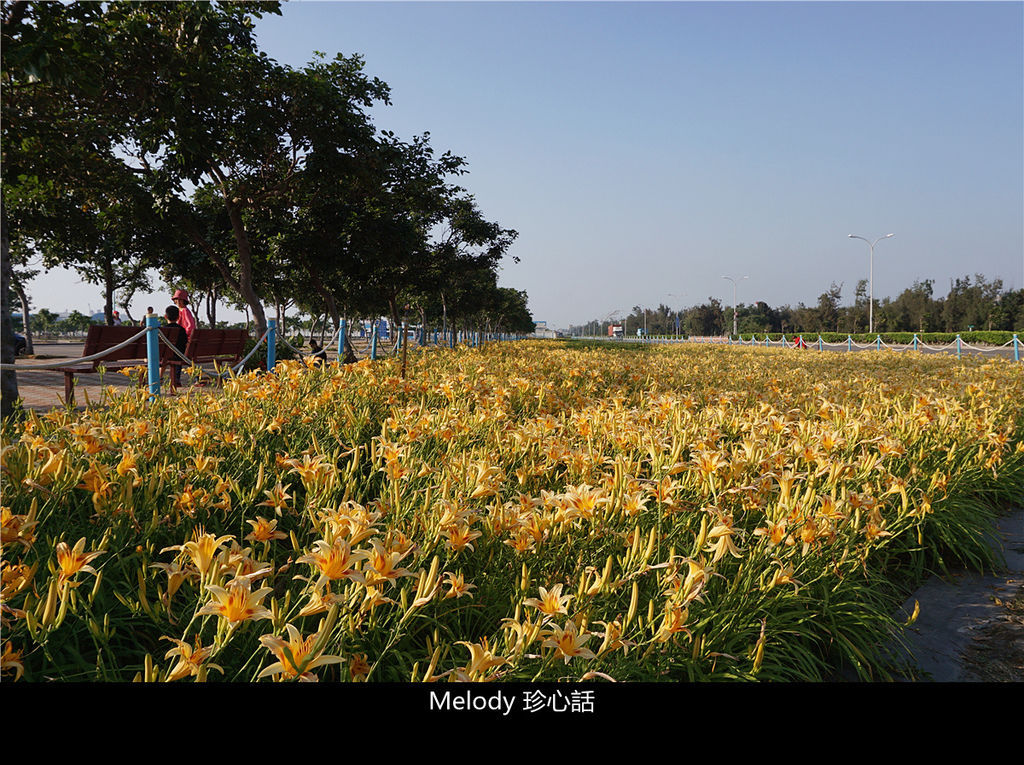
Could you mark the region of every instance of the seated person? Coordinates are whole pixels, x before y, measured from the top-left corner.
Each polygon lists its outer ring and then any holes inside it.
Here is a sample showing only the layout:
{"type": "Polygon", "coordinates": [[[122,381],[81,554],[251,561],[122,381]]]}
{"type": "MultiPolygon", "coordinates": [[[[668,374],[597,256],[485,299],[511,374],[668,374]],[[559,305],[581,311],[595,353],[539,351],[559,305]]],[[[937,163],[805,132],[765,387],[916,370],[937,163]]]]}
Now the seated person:
{"type": "Polygon", "coordinates": [[[325,350],[319,344],[317,340],[310,338],[310,345],[312,353],[311,356],[313,358],[316,365],[321,366],[327,362],[327,355],[325,350]]]}

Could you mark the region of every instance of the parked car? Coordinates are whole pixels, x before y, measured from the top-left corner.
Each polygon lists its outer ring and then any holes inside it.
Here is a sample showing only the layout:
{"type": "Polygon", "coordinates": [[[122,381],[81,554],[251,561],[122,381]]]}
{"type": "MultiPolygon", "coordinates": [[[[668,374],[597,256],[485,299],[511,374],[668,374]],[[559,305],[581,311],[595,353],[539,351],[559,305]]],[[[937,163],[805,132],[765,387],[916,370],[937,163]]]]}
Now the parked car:
{"type": "Polygon", "coordinates": [[[25,353],[27,346],[26,338],[20,334],[14,333],[14,348],[15,356],[20,356],[25,353]]]}

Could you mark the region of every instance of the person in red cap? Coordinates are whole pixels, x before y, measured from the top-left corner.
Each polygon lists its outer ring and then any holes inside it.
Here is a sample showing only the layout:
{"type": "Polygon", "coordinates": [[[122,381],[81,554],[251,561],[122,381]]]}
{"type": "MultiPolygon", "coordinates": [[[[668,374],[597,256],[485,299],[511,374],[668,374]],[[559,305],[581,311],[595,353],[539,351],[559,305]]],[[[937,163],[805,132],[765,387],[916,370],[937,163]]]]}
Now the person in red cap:
{"type": "Polygon", "coordinates": [[[188,307],[189,299],[188,291],[178,288],[172,296],[172,301],[179,310],[179,315],[178,322],[185,330],[187,336],[190,337],[197,325],[195,318],[188,307]]]}

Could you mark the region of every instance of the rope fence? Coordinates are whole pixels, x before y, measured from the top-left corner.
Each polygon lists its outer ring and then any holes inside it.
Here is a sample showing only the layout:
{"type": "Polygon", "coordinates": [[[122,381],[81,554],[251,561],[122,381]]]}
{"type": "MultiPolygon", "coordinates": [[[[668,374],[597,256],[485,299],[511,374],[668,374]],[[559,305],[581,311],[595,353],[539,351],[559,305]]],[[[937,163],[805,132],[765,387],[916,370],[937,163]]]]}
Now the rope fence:
{"type": "Polygon", "coordinates": [[[767,333],[761,341],[753,334],[750,340],[739,339],[734,341],[730,336],[694,336],[688,337],[660,336],[620,337],[612,338],[601,336],[585,336],[574,339],[643,343],[691,343],[811,349],[822,351],[826,348],[844,348],[848,351],[859,350],[889,350],[897,352],[925,349],[935,352],[955,352],[959,359],[965,350],[981,353],[1004,353],[1012,348],[1014,361],[1021,361],[1021,344],[1017,334],[1013,335],[1012,339],[1001,345],[987,348],[966,344],[958,333],[955,340],[947,345],[937,346],[928,345],[921,341],[915,332],[911,343],[902,346],[888,344],[881,339],[881,335],[877,335],[875,341],[865,344],[854,342],[852,336],[848,336],[846,342],[836,343],[825,342],[819,334],[815,341],[808,341],[802,334],[791,335],[789,341],[784,334],[777,340],[772,340],[767,333]]]}

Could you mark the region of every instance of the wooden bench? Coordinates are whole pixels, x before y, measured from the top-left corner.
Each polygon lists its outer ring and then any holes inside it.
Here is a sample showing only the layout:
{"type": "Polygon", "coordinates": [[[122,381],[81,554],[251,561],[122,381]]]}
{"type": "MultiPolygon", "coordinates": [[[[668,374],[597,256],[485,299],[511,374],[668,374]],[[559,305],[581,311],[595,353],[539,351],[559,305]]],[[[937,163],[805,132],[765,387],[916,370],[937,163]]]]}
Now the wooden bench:
{"type": "Polygon", "coordinates": [[[233,366],[241,360],[249,336],[247,331],[243,329],[202,329],[196,328],[190,337],[184,354],[195,364],[212,363],[218,366],[233,366]]]}
{"type": "MultiPolygon", "coordinates": [[[[147,337],[143,335],[125,346],[93,361],[69,365],[58,369],[64,376],[65,404],[70,407],[74,405],[74,381],[75,375],[97,372],[101,367],[110,371],[114,371],[147,364],[147,337]]],[[[94,325],[89,328],[82,356],[87,357],[106,351],[124,342],[140,332],[144,328],[136,326],[116,326],[94,325]]],[[[173,343],[177,340],[177,332],[185,332],[181,327],[162,327],[159,331],[173,343]]],[[[170,362],[174,354],[164,343],[160,343],[160,361],[161,367],[170,362]]]]}
{"type": "MultiPolygon", "coordinates": [[[[233,365],[241,361],[248,335],[247,330],[201,329],[196,328],[186,346],[185,355],[196,365],[206,363],[233,365]]],[[[111,371],[147,365],[147,337],[143,336],[102,358],[88,362],[59,367],[65,378],[65,401],[67,406],[74,406],[74,375],[97,372],[100,367],[111,371]]],[[[82,355],[86,357],[105,351],[124,342],[141,331],[142,327],[93,325],[89,329],[82,355]]],[[[175,364],[184,364],[166,343],[160,343],[159,365],[162,369],[175,364]]],[[[159,331],[174,345],[178,339],[177,333],[185,331],[180,327],[161,327],[159,331]]],[[[139,384],[143,385],[145,381],[145,372],[139,377],[139,384]]]]}

